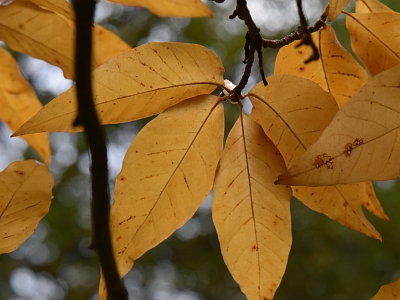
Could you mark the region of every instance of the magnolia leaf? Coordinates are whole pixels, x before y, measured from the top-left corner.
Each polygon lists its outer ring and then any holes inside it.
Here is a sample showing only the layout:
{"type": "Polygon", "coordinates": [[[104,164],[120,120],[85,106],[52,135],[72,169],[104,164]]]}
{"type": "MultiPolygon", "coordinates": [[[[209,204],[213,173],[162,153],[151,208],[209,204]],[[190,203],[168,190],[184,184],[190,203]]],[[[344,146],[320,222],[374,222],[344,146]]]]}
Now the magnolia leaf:
{"type": "MultiPolygon", "coordinates": [[[[135,260],[147,251],[164,240],[191,217],[206,197],[213,185],[215,173],[222,151],[224,127],[223,107],[218,96],[207,95],[196,97],[181,103],[167,110],[146,125],[139,133],[128,150],[124,160],[122,169],[116,180],[114,200],[111,210],[111,232],[116,260],[120,275],[124,276],[132,267],[135,260]]],[[[99,290],[100,299],[105,299],[106,294],[103,280],[99,290]]]]}
{"type": "MultiPolygon", "coordinates": [[[[108,124],[122,123],[147,117],[160,113],[169,107],[191,97],[212,92],[218,86],[223,86],[224,82],[222,76],[224,69],[216,55],[206,48],[197,44],[174,43],[148,43],[109,60],[93,72],[94,80],[93,84],[95,105],[101,124],[108,124]]],[[[74,132],[81,131],[81,127],[72,127],[77,114],[77,107],[75,87],[73,87],[49,103],[36,115],[19,129],[14,135],[20,135],[37,132],[58,131],[74,132]]]]}
{"type": "Polygon", "coordinates": [[[370,182],[365,182],[366,186],[366,192],[368,196],[368,199],[365,199],[363,205],[372,213],[376,216],[382,219],[382,220],[389,221],[388,217],[383,210],[382,206],[377,198],[373,187],[372,182],[368,181],[370,182]]]}
{"type": "MultiPolygon", "coordinates": [[[[74,52],[75,30],[64,18],[52,12],[42,8],[30,2],[20,1],[14,1],[8,5],[0,7],[0,39],[4,41],[7,45],[15,50],[29,54],[33,57],[41,59],[62,69],[66,78],[74,79],[74,52]]],[[[93,68],[95,68],[112,57],[125,52],[131,48],[112,32],[104,28],[96,26],[94,30],[94,51],[93,68]]]]}
{"type": "Polygon", "coordinates": [[[153,13],[161,17],[212,17],[212,13],[208,7],[203,3],[199,0],[156,0],[158,1],[150,0],[110,0],[111,2],[130,6],[137,6],[144,7],[148,9],[153,13]]]}
{"type": "Polygon", "coordinates": [[[377,0],[356,0],[356,4],[355,11],[357,13],[361,13],[380,12],[394,12],[390,8],[385,5],[377,0]]]}
{"type": "Polygon", "coordinates": [[[33,233],[39,222],[48,212],[52,197],[53,178],[47,167],[32,160],[18,161],[11,164],[0,174],[0,190],[2,191],[0,195],[0,253],[7,253],[14,250],[33,233]]]}
{"type": "Polygon", "coordinates": [[[350,0],[330,0],[329,3],[329,9],[328,18],[329,22],[331,22],[336,19],[345,7],[349,4],[350,0]]]}
{"type": "MultiPolygon", "coordinates": [[[[289,168],[319,137],[330,122],[337,111],[337,107],[333,98],[329,93],[324,92],[316,84],[301,78],[292,76],[287,77],[295,79],[289,86],[287,80],[280,79],[289,75],[276,75],[267,79],[272,83],[265,88],[261,82],[250,93],[258,94],[258,98],[249,95],[254,107],[250,117],[262,126],[264,130],[281,152],[289,168]],[[312,91],[300,91],[300,87],[305,87],[307,83],[312,91]],[[286,91],[284,95],[279,84],[284,84],[286,91]],[[304,119],[309,127],[304,127],[304,119]],[[311,131],[316,134],[304,134],[311,131]]],[[[380,240],[380,235],[367,220],[362,211],[362,205],[368,201],[380,204],[377,199],[371,199],[366,192],[366,182],[349,186],[309,187],[292,187],[295,197],[313,210],[323,213],[332,219],[346,226],[380,240]]]]}
{"type": "MultiPolygon", "coordinates": [[[[25,122],[41,109],[42,106],[35,93],[26,79],[21,74],[17,62],[9,52],[0,46],[0,121],[4,121],[9,126],[12,131],[16,130],[25,122]]],[[[31,135],[23,137],[26,141],[39,155],[46,164],[49,165],[51,157],[51,153],[48,133],[40,133],[31,135]]]]}
{"type": "Polygon", "coordinates": [[[384,285],[380,288],[378,292],[371,300],[399,300],[400,298],[400,279],[396,281],[386,285],[384,285]]]}
{"type": "Polygon", "coordinates": [[[298,49],[296,43],[292,43],[280,49],[277,56],[274,73],[277,74],[290,74],[302,77],[313,81],[319,84],[322,89],[332,94],[340,107],[363,85],[369,80],[369,76],[348,51],[341,46],[336,37],[335,30],[329,25],[327,25],[318,31],[311,34],[314,43],[318,49],[321,57],[319,60],[306,64],[304,62],[309,56],[308,50],[306,45],[300,46],[298,49]]]}
{"type": "Polygon", "coordinates": [[[400,14],[395,12],[378,12],[374,13],[362,13],[346,14],[346,25],[350,35],[352,49],[361,60],[371,75],[375,75],[381,72],[397,65],[400,63],[400,40],[394,37],[393,36],[393,28],[398,28],[400,25],[400,14]]]}
{"type": "Polygon", "coordinates": [[[257,84],[248,94],[253,106],[251,118],[262,126],[266,134],[276,146],[282,155],[289,168],[304,152],[308,147],[315,142],[332,119],[338,108],[334,98],[330,93],[324,91],[315,83],[309,80],[299,77],[291,75],[274,75],[267,78],[269,85],[265,86],[261,83],[257,84]]]}
{"type": "Polygon", "coordinates": [[[290,207],[291,191],[289,187],[274,185],[274,181],[278,174],[286,169],[284,161],[273,143],[268,139],[260,126],[242,113],[228,136],[225,147],[216,176],[216,180],[213,190],[213,202],[212,213],[213,219],[219,239],[224,260],[233,277],[249,300],[272,299],[280,283],[285,270],[292,241],[290,207]]]}
{"type": "Polygon", "coordinates": [[[354,95],[337,113],[331,123],[325,130],[317,142],[310,147],[307,151],[286,173],[281,175],[278,182],[282,184],[314,186],[329,185],[341,183],[351,183],[372,180],[384,180],[400,178],[400,167],[398,163],[400,156],[400,143],[398,137],[400,125],[400,104],[398,97],[400,90],[400,65],[377,75],[359,90],[354,95]]]}

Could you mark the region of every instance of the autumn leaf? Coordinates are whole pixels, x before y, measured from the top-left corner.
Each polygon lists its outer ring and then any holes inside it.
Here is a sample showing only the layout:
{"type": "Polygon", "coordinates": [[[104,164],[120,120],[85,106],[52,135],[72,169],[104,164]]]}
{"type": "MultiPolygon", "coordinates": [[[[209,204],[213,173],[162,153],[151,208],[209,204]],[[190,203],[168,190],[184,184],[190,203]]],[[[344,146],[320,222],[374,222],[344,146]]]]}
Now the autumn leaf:
{"type": "Polygon", "coordinates": [[[400,279],[396,281],[386,285],[384,285],[380,288],[378,292],[371,300],[399,300],[400,298],[400,279]]]}
{"type": "MultiPolygon", "coordinates": [[[[223,107],[218,96],[205,95],[196,97],[170,108],[150,122],[140,131],[128,150],[124,160],[122,169],[116,180],[114,199],[111,211],[111,232],[117,265],[121,276],[125,275],[132,267],[135,260],[148,250],[163,241],[190,218],[207,196],[213,184],[216,168],[222,152],[224,126],[223,107]]],[[[100,299],[105,299],[104,281],[102,281],[99,290],[100,299]]]]}
{"type": "MultiPolygon", "coordinates": [[[[58,15],[40,7],[30,2],[20,1],[15,1],[6,6],[0,6],[0,39],[4,41],[7,45],[17,51],[26,53],[36,58],[42,59],[62,69],[66,78],[74,79],[74,39],[75,31],[64,18],[58,15]]],[[[96,26],[94,33],[94,51],[93,68],[95,68],[112,57],[125,52],[131,48],[112,32],[104,28],[96,26]]]]}
{"type": "Polygon", "coordinates": [[[346,49],[343,48],[338,41],[334,29],[329,25],[327,25],[318,31],[311,34],[314,43],[318,49],[321,57],[319,60],[306,64],[304,62],[309,56],[308,46],[304,45],[298,48],[296,43],[293,43],[280,49],[276,59],[274,74],[290,74],[309,79],[319,84],[322,89],[332,94],[340,107],[363,85],[369,80],[369,76],[346,49]]]}
{"type": "Polygon", "coordinates": [[[199,0],[156,0],[158,1],[150,0],[110,0],[112,2],[124,5],[133,6],[137,6],[144,7],[148,9],[153,13],[161,17],[212,17],[212,13],[208,7],[203,3],[199,0]]]}
{"type": "MultiPolygon", "coordinates": [[[[267,79],[271,83],[266,87],[261,83],[255,86],[248,94],[253,104],[253,109],[250,117],[262,126],[264,130],[283,155],[287,166],[290,167],[319,137],[332,119],[338,108],[331,94],[323,91],[317,84],[301,78],[287,75],[276,75],[267,79]],[[285,84],[286,88],[285,93],[279,88],[279,83],[285,84]],[[306,128],[303,120],[307,120],[306,128]],[[300,90],[307,86],[307,90],[300,90]]],[[[366,219],[362,210],[362,205],[368,202],[376,204],[377,199],[371,199],[367,193],[365,183],[348,186],[312,187],[292,187],[294,196],[310,208],[326,215],[330,218],[348,227],[380,240],[380,235],[366,219]]]]}
{"type": "Polygon", "coordinates": [[[372,76],[397,65],[400,63],[400,40],[393,35],[393,29],[400,27],[400,14],[395,12],[377,12],[375,13],[356,13],[352,14],[346,13],[346,25],[349,32],[351,40],[351,46],[353,50],[363,63],[372,76]]]}
{"type": "MultiPolygon", "coordinates": [[[[9,52],[0,46],[0,121],[4,121],[9,126],[12,131],[16,130],[25,122],[41,109],[42,106],[35,93],[25,78],[21,74],[17,62],[9,52]]],[[[37,133],[39,134],[28,135],[23,137],[26,141],[39,155],[46,164],[50,165],[51,153],[48,133],[37,133]]]]}
{"type": "Polygon", "coordinates": [[[364,200],[364,201],[363,205],[372,213],[376,216],[386,221],[390,221],[388,217],[383,210],[379,201],[376,196],[372,182],[368,181],[370,182],[365,182],[366,186],[366,192],[368,196],[368,198],[364,200]]]}
{"type": "MultiPolygon", "coordinates": [[[[68,1],[64,0],[28,0],[28,1],[33,3],[42,8],[47,9],[64,17],[68,20],[74,21],[75,18],[72,6],[68,1]]],[[[17,0],[20,1],[22,0],[17,0]]]]}
{"type": "Polygon", "coordinates": [[[53,178],[47,167],[31,160],[25,161],[18,161],[11,164],[0,174],[0,189],[2,192],[0,195],[0,253],[7,253],[14,250],[33,233],[39,222],[48,212],[52,197],[53,178]]]}
{"type": "Polygon", "coordinates": [[[394,12],[391,9],[379,1],[377,0],[356,0],[356,4],[355,11],[357,13],[361,13],[380,12],[394,12]]]}
{"type": "Polygon", "coordinates": [[[329,3],[329,11],[328,18],[329,22],[331,22],[336,19],[339,15],[349,3],[351,1],[349,0],[330,0],[329,3]]]}
{"type": "Polygon", "coordinates": [[[278,174],[286,169],[284,161],[273,143],[268,139],[260,126],[242,113],[228,136],[225,147],[216,176],[216,180],[213,190],[213,203],[212,212],[224,260],[232,275],[249,300],[272,299],[280,283],[285,270],[292,241],[290,207],[291,189],[287,187],[274,185],[274,181],[278,174]]]}
{"type": "MultiPolygon", "coordinates": [[[[224,69],[218,57],[205,47],[193,44],[175,43],[148,43],[109,60],[93,72],[94,80],[93,84],[95,105],[101,124],[112,124],[126,122],[139,119],[160,113],[169,107],[191,97],[212,92],[218,86],[223,86],[224,82],[222,76],[224,69]]],[[[72,88],[55,98],[36,115],[18,130],[14,135],[20,135],[37,132],[58,131],[76,132],[83,130],[72,126],[77,114],[77,104],[75,98],[75,87],[72,88]]]]}
{"type": "Polygon", "coordinates": [[[398,135],[400,124],[400,104],[398,100],[400,89],[400,65],[377,75],[359,90],[354,95],[339,111],[316,143],[312,145],[302,157],[284,174],[279,177],[279,184],[315,186],[330,185],[341,183],[351,183],[372,180],[385,180],[399,178],[400,174],[400,168],[398,163],[400,156],[398,135]]]}

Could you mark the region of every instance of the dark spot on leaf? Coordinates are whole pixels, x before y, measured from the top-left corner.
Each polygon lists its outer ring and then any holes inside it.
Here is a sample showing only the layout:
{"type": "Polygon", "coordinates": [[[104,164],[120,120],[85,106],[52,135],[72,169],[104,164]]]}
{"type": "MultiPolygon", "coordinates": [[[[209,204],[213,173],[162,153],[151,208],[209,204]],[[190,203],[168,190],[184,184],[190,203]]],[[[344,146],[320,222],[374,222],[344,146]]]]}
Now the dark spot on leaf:
{"type": "Polygon", "coordinates": [[[58,65],[60,62],[60,61],[56,59],[55,60],[55,61],[58,65]]]}
{"type": "Polygon", "coordinates": [[[315,193],[311,193],[311,196],[315,195],[313,194],[315,193]]]}
{"type": "Polygon", "coordinates": [[[298,189],[296,189],[296,192],[298,192],[298,189]]]}
{"type": "Polygon", "coordinates": [[[300,54],[304,53],[300,50],[297,52],[300,54]]]}
{"type": "Polygon", "coordinates": [[[368,202],[366,202],[366,206],[370,206],[370,203],[368,202]]]}
{"type": "Polygon", "coordinates": [[[19,24],[18,26],[21,30],[24,26],[23,24],[19,24]]]}
{"type": "Polygon", "coordinates": [[[299,70],[302,71],[305,69],[302,67],[300,67],[299,70]]]}
{"type": "Polygon", "coordinates": [[[348,202],[344,202],[343,206],[346,207],[348,204],[348,202]]]}

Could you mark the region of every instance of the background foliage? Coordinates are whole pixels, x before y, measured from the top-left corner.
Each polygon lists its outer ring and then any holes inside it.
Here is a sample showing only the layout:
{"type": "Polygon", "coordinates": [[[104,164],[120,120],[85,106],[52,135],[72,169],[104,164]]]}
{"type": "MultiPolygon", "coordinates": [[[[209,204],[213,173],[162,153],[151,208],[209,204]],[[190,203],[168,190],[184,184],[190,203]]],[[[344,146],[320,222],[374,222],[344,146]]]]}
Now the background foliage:
{"type": "MultiPolygon", "coordinates": [[[[55,177],[54,199],[49,213],[40,223],[34,234],[17,250],[7,255],[0,255],[0,299],[90,299],[95,296],[98,282],[98,268],[93,252],[87,249],[90,242],[90,232],[88,154],[83,152],[84,144],[83,134],[51,133],[53,155],[51,169],[55,177]]],[[[291,202],[293,226],[293,244],[286,273],[274,299],[330,299],[334,300],[371,299],[380,286],[400,278],[400,232],[400,204],[397,199],[400,193],[400,184],[396,181],[375,184],[376,192],[391,222],[385,223],[365,211],[367,216],[382,235],[383,243],[346,228],[320,214],[310,210],[294,198],[291,202]]],[[[132,299],[245,299],[223,263],[217,237],[211,219],[211,203],[208,198],[193,218],[167,240],[136,261],[134,269],[124,278],[132,299]]],[[[107,3],[99,3],[97,12],[96,22],[113,30],[133,47],[151,41],[181,41],[201,44],[213,50],[223,62],[226,70],[225,77],[237,83],[243,71],[243,49],[245,28],[240,20],[228,20],[234,6],[231,0],[221,4],[208,3],[214,14],[214,19],[177,19],[156,17],[144,9],[124,7],[107,3]]],[[[264,36],[271,39],[281,37],[298,25],[297,9],[294,0],[270,1],[247,0],[256,23],[260,26],[264,36]]],[[[71,83],[63,79],[62,72],[40,61],[15,53],[25,75],[35,88],[44,105],[57,94],[69,87],[71,83]]],[[[109,145],[111,184],[120,169],[123,155],[137,132],[143,127],[144,123],[135,122],[126,124],[106,126],[109,145]]],[[[9,132],[4,124],[0,124],[0,170],[16,159],[36,158],[35,153],[20,139],[8,140],[9,132]]],[[[317,19],[326,4],[326,0],[308,0],[303,2],[311,24],[317,19]]],[[[344,25],[344,18],[340,17],[333,24],[341,43],[349,50],[348,35],[344,25]]],[[[277,50],[268,49],[264,51],[266,76],[272,73],[274,60],[277,50]]],[[[227,124],[229,129],[238,113],[237,107],[228,103],[225,108],[229,113],[227,124]]],[[[381,0],[395,11],[400,11],[400,1],[381,0]]],[[[255,71],[248,87],[261,80],[255,71]]],[[[347,9],[353,11],[354,2],[347,9]]]]}

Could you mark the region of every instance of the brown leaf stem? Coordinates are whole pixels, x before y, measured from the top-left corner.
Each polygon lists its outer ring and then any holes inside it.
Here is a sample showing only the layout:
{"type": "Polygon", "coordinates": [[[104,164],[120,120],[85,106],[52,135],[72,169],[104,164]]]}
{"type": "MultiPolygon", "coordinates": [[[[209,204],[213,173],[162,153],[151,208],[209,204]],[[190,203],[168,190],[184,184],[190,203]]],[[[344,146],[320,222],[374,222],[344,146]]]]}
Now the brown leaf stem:
{"type": "Polygon", "coordinates": [[[95,0],[75,0],[73,3],[76,19],[75,68],[76,88],[78,103],[78,116],[73,125],[83,125],[89,146],[92,160],[91,168],[92,178],[92,223],[93,231],[92,244],[98,257],[105,280],[110,300],[121,300],[128,299],[128,294],[119,277],[112,250],[109,225],[110,207],[109,203],[110,201],[108,183],[107,150],[104,136],[95,110],[92,92],[91,73],[92,31],[92,24],[95,6],[95,0]]]}

